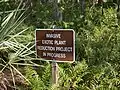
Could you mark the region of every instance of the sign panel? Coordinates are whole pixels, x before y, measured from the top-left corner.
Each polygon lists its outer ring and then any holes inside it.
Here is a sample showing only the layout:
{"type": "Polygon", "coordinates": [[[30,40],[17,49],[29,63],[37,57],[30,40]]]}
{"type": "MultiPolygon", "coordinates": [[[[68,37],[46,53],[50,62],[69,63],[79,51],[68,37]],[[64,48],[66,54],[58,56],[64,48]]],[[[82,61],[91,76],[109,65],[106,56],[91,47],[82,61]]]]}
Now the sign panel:
{"type": "Polygon", "coordinates": [[[37,57],[44,58],[42,59],[49,60],[55,60],[57,62],[73,62],[75,59],[75,35],[74,30],[70,29],[37,29],[36,32],[36,45],[37,57]]]}

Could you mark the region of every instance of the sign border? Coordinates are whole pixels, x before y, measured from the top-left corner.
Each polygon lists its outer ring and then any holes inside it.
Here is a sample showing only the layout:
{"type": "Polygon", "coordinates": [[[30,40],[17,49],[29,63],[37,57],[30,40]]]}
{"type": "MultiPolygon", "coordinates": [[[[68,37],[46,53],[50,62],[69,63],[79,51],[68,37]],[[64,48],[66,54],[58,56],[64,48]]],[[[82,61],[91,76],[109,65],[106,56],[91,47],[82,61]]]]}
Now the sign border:
{"type": "Polygon", "coordinates": [[[53,30],[58,31],[56,30],[63,31],[73,31],[73,49],[74,47],[73,56],[73,61],[67,61],[69,60],[65,61],[61,61],[55,60],[50,60],[42,58],[39,58],[43,61],[48,61],[61,62],[66,62],[73,63],[75,60],[75,31],[72,29],[36,29],[35,32],[35,48],[36,54],[36,58],[38,58],[37,55],[38,57],[37,53],[36,40],[36,33],[37,31],[50,30],[55,31],[53,30]]]}

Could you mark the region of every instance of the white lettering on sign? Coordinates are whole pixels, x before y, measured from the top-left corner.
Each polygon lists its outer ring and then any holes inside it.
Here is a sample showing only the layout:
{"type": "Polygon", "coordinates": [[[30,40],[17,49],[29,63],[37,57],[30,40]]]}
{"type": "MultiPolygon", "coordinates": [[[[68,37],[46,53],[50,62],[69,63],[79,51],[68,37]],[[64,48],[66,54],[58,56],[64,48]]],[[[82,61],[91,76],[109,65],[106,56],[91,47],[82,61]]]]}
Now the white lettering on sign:
{"type": "Polygon", "coordinates": [[[56,51],[67,52],[72,52],[72,47],[56,47],[55,51],[56,49],[56,51]]]}
{"type": "Polygon", "coordinates": [[[42,40],[42,44],[46,44],[49,45],[47,44],[53,45],[53,40],[42,40]]]}
{"type": "Polygon", "coordinates": [[[46,38],[61,38],[61,34],[46,34],[46,38]]]}
{"type": "Polygon", "coordinates": [[[64,52],[72,52],[72,47],[60,47],[48,46],[38,46],[36,47],[40,50],[47,51],[51,51],[64,52]]]}
{"type": "Polygon", "coordinates": [[[64,53],[47,53],[48,58],[49,57],[56,58],[66,58],[66,54],[64,53]]]}
{"type": "Polygon", "coordinates": [[[57,45],[66,45],[66,41],[64,39],[63,41],[59,40],[54,40],[54,44],[57,45]]]}
{"type": "Polygon", "coordinates": [[[55,47],[49,46],[38,46],[36,47],[40,50],[49,51],[55,51],[55,47]]]}
{"type": "Polygon", "coordinates": [[[43,56],[46,56],[46,54],[47,53],[43,52],[43,56]]]}

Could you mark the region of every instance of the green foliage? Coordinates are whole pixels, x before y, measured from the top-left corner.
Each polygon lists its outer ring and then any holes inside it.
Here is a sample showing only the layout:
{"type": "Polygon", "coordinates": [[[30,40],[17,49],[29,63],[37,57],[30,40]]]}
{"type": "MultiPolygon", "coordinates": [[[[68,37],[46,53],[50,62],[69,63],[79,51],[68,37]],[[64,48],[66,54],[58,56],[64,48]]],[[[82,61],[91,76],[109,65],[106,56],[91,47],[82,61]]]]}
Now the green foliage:
{"type": "Polygon", "coordinates": [[[52,67],[51,67],[50,63],[47,63],[43,69],[43,73],[41,77],[41,78],[45,85],[44,87],[47,89],[49,89],[52,82],[51,83],[52,79],[52,70],[51,72],[52,67]]]}
{"type": "MultiPolygon", "coordinates": [[[[85,83],[84,81],[85,86],[84,87],[91,89],[89,90],[94,89],[100,90],[104,89],[117,90],[119,89],[119,79],[120,81],[119,72],[119,51],[120,47],[119,46],[119,40],[120,28],[117,22],[117,16],[115,12],[115,9],[111,8],[107,9],[104,9],[104,15],[100,14],[99,9],[98,11],[94,13],[90,12],[91,13],[87,15],[86,20],[84,25],[76,35],[76,54],[77,60],[82,60],[79,58],[85,58],[87,61],[87,65],[89,66],[88,70],[89,74],[88,72],[84,77],[85,83]],[[88,76],[89,78],[86,77],[88,76]],[[95,16],[96,14],[96,18],[95,16]],[[83,32],[80,32],[81,31],[83,32]]],[[[96,8],[92,9],[93,10],[96,8]]]]}
{"type": "Polygon", "coordinates": [[[79,84],[82,82],[83,82],[82,76],[83,77],[87,72],[86,73],[87,67],[87,65],[84,59],[82,62],[75,62],[75,63],[71,65],[72,64],[63,64],[61,68],[59,66],[59,72],[60,70],[59,74],[60,72],[59,81],[59,89],[62,90],[67,90],[74,89],[72,90],[80,88],[83,86],[79,84]]]}
{"type": "Polygon", "coordinates": [[[31,67],[26,67],[26,71],[25,69],[26,73],[26,78],[28,78],[28,80],[29,80],[31,84],[30,85],[32,90],[44,90],[44,83],[40,78],[36,71],[31,67]]]}
{"type": "Polygon", "coordinates": [[[27,74],[25,75],[26,77],[30,82],[30,88],[33,90],[47,90],[45,89],[49,90],[51,87],[51,74],[52,74],[51,70],[51,66],[49,63],[47,64],[43,67],[42,68],[40,67],[36,69],[38,70],[35,70],[35,67],[26,67],[25,71],[27,71],[25,73],[27,74]]]}

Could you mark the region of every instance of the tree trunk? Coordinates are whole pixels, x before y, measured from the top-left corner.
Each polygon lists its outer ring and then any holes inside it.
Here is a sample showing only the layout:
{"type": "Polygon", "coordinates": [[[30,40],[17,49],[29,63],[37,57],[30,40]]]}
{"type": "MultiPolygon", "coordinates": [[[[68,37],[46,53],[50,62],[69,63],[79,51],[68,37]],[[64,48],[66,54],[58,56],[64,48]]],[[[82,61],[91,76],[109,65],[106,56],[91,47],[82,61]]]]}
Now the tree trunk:
{"type": "Polygon", "coordinates": [[[85,0],[81,0],[81,8],[82,14],[85,18],[85,0]]]}
{"type": "Polygon", "coordinates": [[[53,20],[62,21],[62,13],[59,8],[58,5],[58,0],[53,0],[53,20]]]}
{"type": "Polygon", "coordinates": [[[120,0],[117,0],[117,7],[118,5],[117,10],[117,14],[118,24],[120,24],[120,0]]]}
{"type": "Polygon", "coordinates": [[[103,0],[98,0],[98,3],[99,5],[103,3],[103,0]]]}

